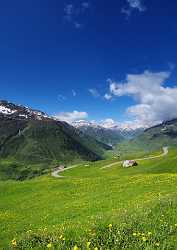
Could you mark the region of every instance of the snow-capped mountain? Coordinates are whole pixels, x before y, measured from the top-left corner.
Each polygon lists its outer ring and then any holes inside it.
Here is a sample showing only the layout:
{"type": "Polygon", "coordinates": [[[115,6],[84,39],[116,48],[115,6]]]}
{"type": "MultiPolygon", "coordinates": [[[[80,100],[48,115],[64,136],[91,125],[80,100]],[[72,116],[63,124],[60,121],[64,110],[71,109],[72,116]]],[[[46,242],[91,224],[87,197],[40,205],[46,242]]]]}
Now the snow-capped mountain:
{"type": "Polygon", "coordinates": [[[111,138],[113,137],[118,138],[114,140],[116,141],[118,139],[117,143],[118,142],[120,141],[120,138],[132,138],[138,135],[142,132],[143,132],[145,128],[142,127],[135,124],[129,123],[120,123],[116,122],[111,119],[108,119],[104,121],[99,123],[98,123],[94,121],[90,121],[82,120],[73,122],[72,125],[77,128],[83,131],[83,132],[87,132],[89,134],[92,132],[96,138],[100,137],[100,132],[101,130],[102,134],[103,137],[103,133],[108,133],[109,131],[109,137],[111,133],[111,138]]]}
{"type": "Polygon", "coordinates": [[[28,119],[41,120],[50,119],[50,118],[46,113],[36,110],[26,107],[25,107],[21,105],[17,105],[7,101],[1,100],[0,103],[0,117],[5,117],[15,119],[15,118],[22,119],[28,119]]]}
{"type": "Polygon", "coordinates": [[[112,129],[106,128],[97,123],[93,121],[79,120],[81,121],[76,121],[72,123],[72,125],[84,133],[88,135],[97,139],[97,140],[110,145],[114,145],[120,142],[124,139],[120,132],[112,129]]]}

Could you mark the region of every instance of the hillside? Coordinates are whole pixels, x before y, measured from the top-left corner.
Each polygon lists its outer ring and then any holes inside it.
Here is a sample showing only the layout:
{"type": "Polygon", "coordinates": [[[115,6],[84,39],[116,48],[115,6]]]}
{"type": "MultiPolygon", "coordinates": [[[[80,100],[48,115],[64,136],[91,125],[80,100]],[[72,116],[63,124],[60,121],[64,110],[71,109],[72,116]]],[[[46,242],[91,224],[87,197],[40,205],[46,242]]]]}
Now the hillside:
{"type": "MultiPolygon", "coordinates": [[[[19,164],[41,164],[34,170],[37,171],[40,167],[48,169],[50,164],[69,163],[83,160],[87,161],[88,160],[94,161],[102,158],[105,150],[112,149],[108,146],[103,144],[88,136],[86,136],[82,133],[68,124],[57,121],[51,118],[42,112],[33,110],[28,108],[3,101],[0,101],[0,154],[1,160],[0,164],[3,165],[2,160],[8,159],[11,162],[19,164]]],[[[0,167],[0,172],[5,169],[6,175],[8,175],[8,164],[5,163],[6,167],[0,167]]],[[[17,169],[21,168],[21,166],[17,169]]]]}
{"type": "Polygon", "coordinates": [[[173,147],[177,146],[177,119],[172,119],[174,120],[163,122],[163,123],[153,127],[147,129],[142,133],[138,136],[126,142],[124,142],[120,145],[118,147],[121,151],[128,154],[142,151],[143,152],[152,152],[155,150],[159,150],[164,146],[169,146],[173,147]]]}
{"type": "Polygon", "coordinates": [[[119,249],[134,250],[150,249],[151,250],[173,250],[177,249],[177,242],[176,238],[177,226],[176,216],[177,210],[177,192],[176,188],[177,176],[177,164],[176,160],[177,150],[169,150],[169,154],[163,157],[139,162],[137,167],[125,169],[119,164],[103,170],[102,167],[112,162],[112,160],[100,161],[88,164],[90,166],[81,165],[77,168],[67,171],[62,174],[65,178],[53,178],[48,175],[22,182],[8,181],[4,182],[0,181],[0,201],[0,225],[2,229],[0,233],[0,248],[8,249],[15,241],[19,249],[48,249],[49,243],[55,250],[92,249],[115,250],[119,249]],[[85,246],[90,242],[89,248],[85,246]],[[75,244],[78,248],[74,248],[75,244]]]}

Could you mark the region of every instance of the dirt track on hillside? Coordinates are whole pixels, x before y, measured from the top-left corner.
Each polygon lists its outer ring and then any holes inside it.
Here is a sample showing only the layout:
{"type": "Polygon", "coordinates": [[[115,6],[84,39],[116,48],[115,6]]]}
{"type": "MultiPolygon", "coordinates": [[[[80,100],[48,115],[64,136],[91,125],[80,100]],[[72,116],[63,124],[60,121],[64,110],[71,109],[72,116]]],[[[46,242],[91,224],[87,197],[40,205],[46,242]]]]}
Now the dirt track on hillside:
{"type": "MultiPolygon", "coordinates": [[[[141,158],[137,159],[132,159],[136,161],[148,160],[162,157],[168,154],[168,147],[163,147],[163,153],[159,155],[155,156],[141,158]]],[[[118,164],[122,164],[124,162],[122,161],[117,161],[119,162],[115,162],[113,163],[102,167],[101,169],[104,169],[109,168],[113,166],[118,164]]]]}
{"type": "MultiPolygon", "coordinates": [[[[58,174],[68,170],[81,166],[81,164],[76,164],[78,165],[74,165],[67,168],[54,170],[51,174],[52,177],[59,178],[64,178],[64,177],[58,174]]],[[[162,157],[168,154],[168,147],[163,147],[163,153],[159,155],[155,156],[141,158],[137,159],[132,159],[136,161],[148,160],[162,157]]],[[[122,164],[124,162],[122,161],[117,161],[119,162],[114,162],[114,163],[103,166],[101,169],[105,169],[109,168],[118,164],[122,164]]]]}
{"type": "Polygon", "coordinates": [[[78,165],[74,165],[67,168],[61,169],[63,170],[60,169],[56,170],[51,173],[51,176],[57,178],[64,178],[64,177],[59,175],[59,173],[63,172],[67,170],[75,168],[80,166],[82,164],[76,164],[78,165]]]}

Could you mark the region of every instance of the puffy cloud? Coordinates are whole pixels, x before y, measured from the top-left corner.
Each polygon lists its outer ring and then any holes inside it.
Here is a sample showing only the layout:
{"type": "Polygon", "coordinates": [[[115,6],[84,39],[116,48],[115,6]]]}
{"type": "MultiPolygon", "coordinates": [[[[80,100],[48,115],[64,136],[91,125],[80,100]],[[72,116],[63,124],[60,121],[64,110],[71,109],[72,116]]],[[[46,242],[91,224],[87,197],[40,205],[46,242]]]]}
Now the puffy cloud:
{"type": "Polygon", "coordinates": [[[121,12],[127,16],[128,17],[130,16],[133,10],[138,10],[140,12],[144,12],[146,9],[147,8],[143,5],[142,0],[126,0],[128,5],[126,8],[126,6],[123,8],[122,8],[121,12]]]}
{"type": "Polygon", "coordinates": [[[108,118],[106,119],[102,121],[101,121],[100,125],[106,128],[111,128],[118,125],[117,121],[116,123],[112,118],[108,118]]]}
{"type": "Polygon", "coordinates": [[[148,71],[143,72],[145,73],[139,74],[128,74],[125,81],[118,83],[113,81],[109,79],[110,87],[110,94],[118,97],[125,96],[130,96],[135,100],[136,104],[128,108],[127,112],[129,115],[134,117],[134,120],[143,126],[152,125],[156,124],[165,120],[169,120],[177,117],[177,87],[170,87],[164,86],[166,80],[170,77],[170,72],[159,72],[155,73],[148,71]]]}
{"type": "Polygon", "coordinates": [[[65,121],[69,123],[71,123],[78,120],[83,120],[87,118],[88,116],[87,112],[84,112],[74,111],[72,112],[62,112],[56,115],[55,114],[55,118],[61,121],[65,121]]]}
{"type": "Polygon", "coordinates": [[[100,94],[97,89],[88,89],[88,90],[93,97],[96,97],[94,98],[100,97],[100,94]]]}
{"type": "Polygon", "coordinates": [[[130,7],[138,10],[141,12],[146,10],[145,6],[143,5],[142,0],[127,0],[128,3],[130,7]]]}

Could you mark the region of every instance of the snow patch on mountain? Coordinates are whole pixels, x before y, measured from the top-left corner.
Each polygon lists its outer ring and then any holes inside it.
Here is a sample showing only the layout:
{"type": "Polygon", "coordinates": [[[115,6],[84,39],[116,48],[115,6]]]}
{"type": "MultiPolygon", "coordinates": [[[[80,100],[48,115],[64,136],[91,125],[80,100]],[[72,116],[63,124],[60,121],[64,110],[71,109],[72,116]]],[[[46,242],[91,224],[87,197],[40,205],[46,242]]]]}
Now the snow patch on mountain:
{"type": "Polygon", "coordinates": [[[10,115],[16,112],[18,110],[11,110],[11,109],[6,107],[2,105],[0,105],[0,113],[7,115],[10,115]]]}
{"type": "Polygon", "coordinates": [[[52,118],[45,113],[37,110],[30,109],[29,107],[25,107],[19,104],[18,105],[11,103],[7,101],[0,101],[0,115],[1,115],[13,118],[18,118],[16,117],[23,119],[30,119],[41,120],[46,119],[50,119],[52,118]]]}
{"type": "Polygon", "coordinates": [[[122,123],[118,122],[113,121],[115,120],[109,119],[107,119],[98,123],[95,121],[80,120],[78,121],[73,122],[72,125],[77,128],[84,127],[84,126],[87,127],[104,128],[106,129],[122,131],[130,131],[140,129],[145,129],[148,127],[143,127],[135,123],[129,122],[122,123]]]}
{"type": "Polygon", "coordinates": [[[83,132],[87,131],[85,132],[91,131],[87,129],[92,129],[92,131],[94,130],[96,134],[99,134],[99,130],[103,135],[103,130],[104,132],[105,130],[104,135],[106,131],[110,131],[112,136],[113,134],[117,135],[119,135],[118,134],[124,138],[132,138],[143,132],[146,128],[134,123],[128,122],[123,123],[115,122],[115,121],[111,119],[107,119],[105,120],[100,122],[83,120],[76,121],[72,123],[72,126],[77,127],[75,128],[82,130],[83,132]]]}

